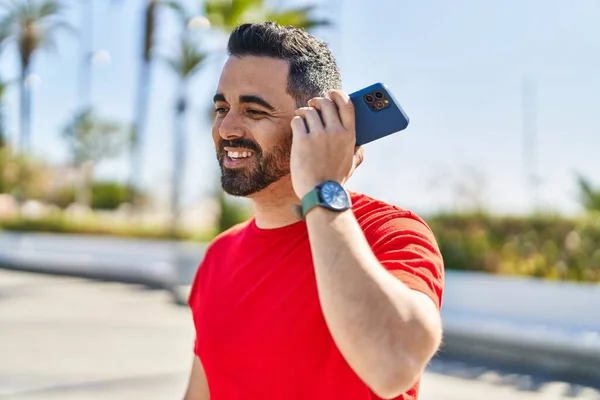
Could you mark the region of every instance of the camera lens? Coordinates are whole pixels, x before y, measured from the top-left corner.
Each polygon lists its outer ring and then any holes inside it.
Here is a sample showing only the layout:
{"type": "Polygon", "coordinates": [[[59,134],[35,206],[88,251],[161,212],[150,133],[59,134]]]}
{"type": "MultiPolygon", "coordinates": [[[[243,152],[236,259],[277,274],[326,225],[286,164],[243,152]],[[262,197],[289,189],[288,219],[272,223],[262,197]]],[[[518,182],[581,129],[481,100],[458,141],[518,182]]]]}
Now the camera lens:
{"type": "Polygon", "coordinates": [[[365,100],[369,103],[373,102],[374,100],[373,96],[369,95],[367,95],[366,97],[365,95],[365,100]]]}
{"type": "Polygon", "coordinates": [[[382,109],[384,106],[384,104],[380,101],[379,101],[375,103],[375,107],[378,109],[382,109]]]}
{"type": "Polygon", "coordinates": [[[377,92],[376,91],[375,96],[380,99],[383,98],[383,94],[381,92],[377,92]]]}

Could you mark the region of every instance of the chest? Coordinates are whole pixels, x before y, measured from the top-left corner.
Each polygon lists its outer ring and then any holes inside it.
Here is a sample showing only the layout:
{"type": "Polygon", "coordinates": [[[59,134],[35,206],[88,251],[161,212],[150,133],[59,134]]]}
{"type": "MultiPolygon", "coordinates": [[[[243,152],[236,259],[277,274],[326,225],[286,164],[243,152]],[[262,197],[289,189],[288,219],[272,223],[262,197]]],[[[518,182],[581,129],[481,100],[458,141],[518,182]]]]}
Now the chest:
{"type": "Polygon", "coordinates": [[[202,293],[194,312],[198,344],[207,369],[216,368],[220,373],[242,371],[244,376],[293,373],[313,368],[335,349],[321,311],[312,260],[307,241],[287,249],[256,251],[251,257],[245,251],[233,251],[218,264],[207,265],[202,293]]]}

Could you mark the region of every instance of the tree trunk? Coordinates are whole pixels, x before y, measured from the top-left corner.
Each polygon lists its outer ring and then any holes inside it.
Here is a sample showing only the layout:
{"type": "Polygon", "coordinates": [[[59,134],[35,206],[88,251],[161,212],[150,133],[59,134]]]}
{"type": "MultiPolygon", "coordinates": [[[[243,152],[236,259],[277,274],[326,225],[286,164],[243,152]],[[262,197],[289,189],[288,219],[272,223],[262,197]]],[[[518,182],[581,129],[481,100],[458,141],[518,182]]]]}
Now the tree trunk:
{"type": "Polygon", "coordinates": [[[80,99],[79,100],[81,110],[88,110],[91,106],[92,72],[92,62],[94,30],[93,0],[83,0],[83,4],[81,6],[81,18],[82,26],[85,30],[80,37],[81,53],[82,57],[80,71],[79,94],[80,99]]]}
{"type": "Polygon", "coordinates": [[[181,206],[180,201],[181,193],[185,179],[186,161],[185,153],[186,143],[186,133],[185,124],[187,105],[187,97],[185,85],[186,81],[182,80],[179,88],[175,108],[174,119],[173,140],[172,147],[173,151],[172,168],[171,203],[171,231],[173,235],[177,234],[180,230],[180,220],[181,206]]]}
{"type": "Polygon", "coordinates": [[[21,68],[20,91],[20,130],[19,145],[21,152],[26,153],[29,151],[30,139],[31,109],[31,93],[26,81],[30,67],[26,65],[21,68]]]}
{"type": "Polygon", "coordinates": [[[91,207],[91,186],[93,174],[93,163],[90,161],[86,161],[80,165],[80,175],[78,181],[77,190],[76,197],[77,195],[76,202],[79,204],[87,207],[91,207]]]}
{"type": "Polygon", "coordinates": [[[134,210],[138,209],[140,205],[140,184],[142,172],[142,153],[146,130],[147,111],[149,102],[151,79],[151,52],[153,44],[153,39],[155,27],[156,10],[157,4],[155,0],[147,0],[147,3],[144,16],[144,24],[142,60],[139,71],[133,130],[132,131],[132,140],[130,150],[130,180],[129,187],[130,193],[129,197],[134,210]]]}

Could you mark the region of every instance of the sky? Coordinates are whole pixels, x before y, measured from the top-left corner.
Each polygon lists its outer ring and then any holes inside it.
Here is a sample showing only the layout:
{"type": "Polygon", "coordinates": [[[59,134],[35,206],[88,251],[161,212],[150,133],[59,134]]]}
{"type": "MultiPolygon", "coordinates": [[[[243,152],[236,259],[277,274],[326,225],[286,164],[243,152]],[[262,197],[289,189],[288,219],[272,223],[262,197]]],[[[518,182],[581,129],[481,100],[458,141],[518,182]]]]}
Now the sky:
{"type": "MultiPolygon", "coordinates": [[[[600,35],[598,30],[600,3],[596,0],[505,0],[501,2],[486,0],[439,0],[399,1],[320,0],[319,14],[333,19],[335,26],[316,30],[312,33],[329,43],[342,72],[344,90],[351,93],[375,82],[385,82],[411,119],[408,129],[365,146],[366,158],[347,187],[421,213],[450,210],[479,202],[495,213],[523,214],[537,208],[571,215],[581,211],[574,174],[581,173],[600,186],[600,35]],[[528,177],[532,168],[538,179],[537,191],[533,190],[528,177]],[[524,81],[530,89],[524,95],[524,81]]],[[[137,71],[142,1],[95,1],[95,48],[109,51],[111,61],[94,65],[92,101],[100,115],[125,123],[132,120],[137,71]]],[[[57,37],[57,50],[38,53],[32,71],[41,78],[34,89],[32,143],[34,154],[56,163],[67,163],[69,155],[59,133],[77,106],[80,53],[78,37],[64,33],[57,37]]],[[[216,87],[223,57],[219,57],[200,72],[190,86],[191,106],[188,118],[188,165],[184,203],[196,203],[209,193],[219,179],[206,111],[216,87]]],[[[158,195],[164,194],[169,185],[175,78],[162,62],[154,67],[147,135],[144,151],[144,186],[158,195]]],[[[96,174],[98,178],[126,181],[128,173],[126,156],[99,164],[96,174]]],[[[175,19],[167,15],[160,19],[158,52],[168,55],[178,28],[175,19]]],[[[13,139],[18,129],[18,94],[16,85],[7,92],[6,124],[13,139]]],[[[0,75],[5,79],[15,78],[19,72],[14,50],[8,49],[0,55],[0,75]]],[[[75,0],[71,0],[66,17],[75,26],[80,27],[80,9],[75,0]]],[[[213,38],[204,43],[213,48],[223,44],[223,38],[213,38]]],[[[303,5],[307,1],[276,1],[284,6],[303,5]]],[[[190,7],[199,3],[188,1],[190,7]]]]}

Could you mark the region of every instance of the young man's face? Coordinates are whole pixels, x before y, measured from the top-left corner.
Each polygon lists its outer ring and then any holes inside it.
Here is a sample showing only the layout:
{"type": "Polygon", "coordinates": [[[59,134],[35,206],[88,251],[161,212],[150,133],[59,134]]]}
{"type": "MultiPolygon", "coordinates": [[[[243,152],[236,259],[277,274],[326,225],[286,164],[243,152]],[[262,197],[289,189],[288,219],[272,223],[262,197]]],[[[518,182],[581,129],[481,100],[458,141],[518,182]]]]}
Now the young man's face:
{"type": "Polygon", "coordinates": [[[290,172],[289,166],[292,137],[290,123],[296,108],[296,102],[286,91],[289,65],[283,60],[271,58],[247,56],[247,57],[230,57],[223,68],[215,97],[216,116],[212,132],[218,159],[221,168],[223,189],[228,193],[237,196],[249,196],[264,189],[290,172]]]}

